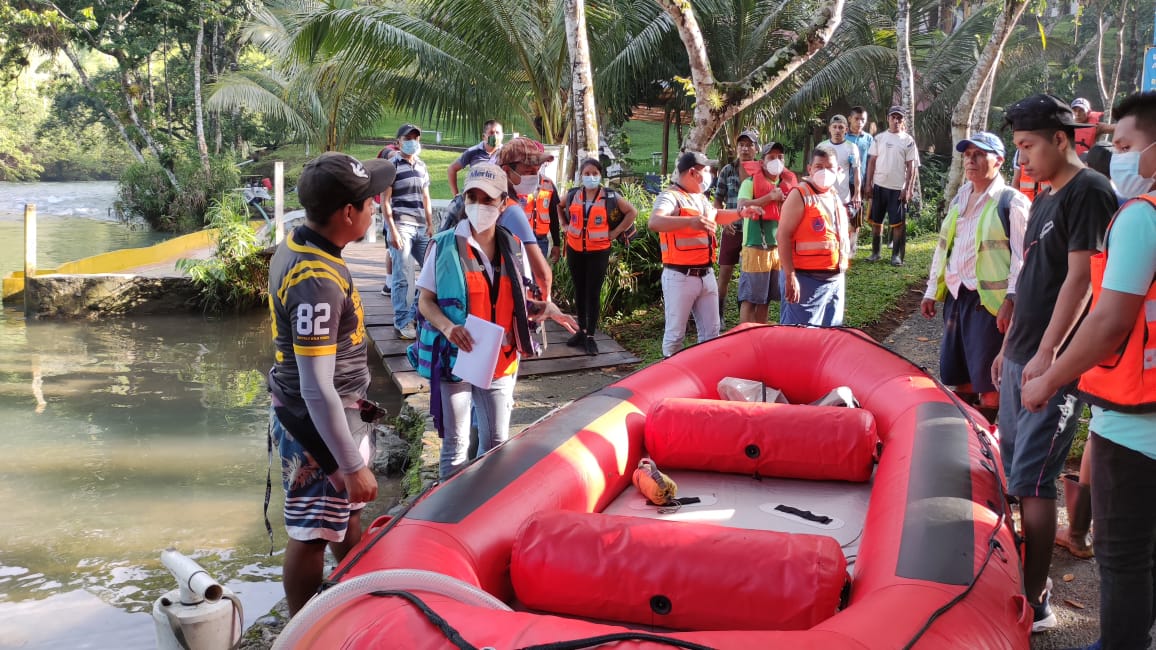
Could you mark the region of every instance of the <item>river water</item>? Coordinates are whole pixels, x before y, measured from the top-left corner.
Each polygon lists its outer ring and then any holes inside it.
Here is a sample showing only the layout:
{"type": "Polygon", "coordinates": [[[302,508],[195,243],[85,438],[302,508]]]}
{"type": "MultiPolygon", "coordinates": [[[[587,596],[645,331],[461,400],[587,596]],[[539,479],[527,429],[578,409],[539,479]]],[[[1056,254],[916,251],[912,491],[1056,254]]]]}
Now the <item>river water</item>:
{"type": "Polygon", "coordinates": [[[128,227],[109,213],[118,191],[116,182],[101,181],[96,182],[38,183],[20,183],[0,182],[0,276],[23,268],[24,240],[24,204],[35,204],[37,211],[37,263],[40,268],[50,268],[58,264],[113,250],[150,245],[171,236],[152,232],[143,227],[128,227]]]}
{"type": "MultiPolygon", "coordinates": [[[[275,464],[268,516],[274,530],[273,557],[262,514],[267,466],[266,438],[268,401],[262,376],[273,358],[266,315],[212,319],[187,315],[128,320],[25,322],[19,309],[9,306],[0,313],[0,455],[4,467],[0,475],[0,648],[78,648],[139,649],[155,647],[151,608],[154,601],[177,584],[159,562],[160,551],[172,546],[198,560],[215,578],[239,594],[248,625],[281,599],[280,567],[285,540],[278,468],[275,464]]],[[[142,245],[154,236],[129,230],[100,216],[62,215],[56,262],[128,245],[142,245]],[[80,241],[102,231],[107,237],[99,241],[80,241]]],[[[370,393],[396,413],[398,398],[383,371],[376,372],[370,393]]],[[[9,246],[7,229],[14,222],[0,215],[0,246],[9,246]]],[[[60,187],[21,186],[31,194],[60,192],[60,187]]],[[[12,191],[13,184],[0,184],[0,194],[12,191]]],[[[79,184],[85,192],[98,184],[79,184]]]]}

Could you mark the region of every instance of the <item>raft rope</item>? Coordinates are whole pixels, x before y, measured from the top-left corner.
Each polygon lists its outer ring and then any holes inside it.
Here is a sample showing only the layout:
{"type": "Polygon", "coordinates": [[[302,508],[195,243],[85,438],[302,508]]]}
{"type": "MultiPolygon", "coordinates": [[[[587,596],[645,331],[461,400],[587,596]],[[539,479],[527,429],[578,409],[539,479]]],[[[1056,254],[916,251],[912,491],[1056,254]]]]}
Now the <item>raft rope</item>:
{"type": "MultiPolygon", "coordinates": [[[[519,650],[579,650],[622,641],[650,641],[688,650],[717,650],[709,646],[644,632],[622,632],[592,637],[527,646],[519,650]]],[[[378,597],[396,597],[404,599],[411,604],[458,650],[489,650],[484,648],[480,649],[467,641],[458,631],[419,597],[408,591],[389,591],[383,590],[371,592],[367,595],[378,597]]]]}

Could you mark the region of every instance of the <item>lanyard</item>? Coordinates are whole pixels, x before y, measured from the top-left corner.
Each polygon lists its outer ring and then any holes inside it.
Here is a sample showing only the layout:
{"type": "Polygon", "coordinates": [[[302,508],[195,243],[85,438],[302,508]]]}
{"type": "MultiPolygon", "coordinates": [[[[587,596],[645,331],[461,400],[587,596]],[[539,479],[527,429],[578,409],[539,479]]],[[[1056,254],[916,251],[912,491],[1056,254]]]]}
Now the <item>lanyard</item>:
{"type": "Polygon", "coordinates": [[[585,251],[587,242],[586,242],[589,226],[589,218],[590,212],[599,199],[602,193],[602,189],[600,186],[596,191],[594,198],[587,201],[585,190],[582,190],[583,204],[583,218],[581,234],[583,249],[585,251]]]}
{"type": "MultiPolygon", "coordinates": [[[[496,249],[495,259],[491,261],[491,266],[493,273],[492,279],[486,276],[483,269],[482,275],[485,278],[490,300],[491,310],[490,318],[492,322],[496,323],[496,306],[499,296],[502,257],[500,249],[496,249]]],[[[470,249],[478,263],[484,269],[484,264],[481,258],[481,254],[475,249],[471,247],[470,249]]]]}

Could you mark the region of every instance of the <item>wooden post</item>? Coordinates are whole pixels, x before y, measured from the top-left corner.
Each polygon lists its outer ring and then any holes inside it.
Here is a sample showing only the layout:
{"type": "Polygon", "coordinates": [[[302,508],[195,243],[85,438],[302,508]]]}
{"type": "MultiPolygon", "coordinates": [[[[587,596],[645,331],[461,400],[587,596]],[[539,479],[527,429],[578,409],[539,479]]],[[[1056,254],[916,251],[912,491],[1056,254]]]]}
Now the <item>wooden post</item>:
{"type": "Polygon", "coordinates": [[[24,304],[25,318],[29,317],[31,303],[28,298],[28,292],[30,280],[36,274],[37,264],[37,249],[36,206],[32,204],[26,204],[24,214],[25,249],[24,253],[24,304]]]}
{"type": "Polygon", "coordinates": [[[283,161],[276,161],[274,164],[274,208],[275,230],[275,244],[279,245],[284,238],[285,234],[284,219],[284,165],[283,161]]]}

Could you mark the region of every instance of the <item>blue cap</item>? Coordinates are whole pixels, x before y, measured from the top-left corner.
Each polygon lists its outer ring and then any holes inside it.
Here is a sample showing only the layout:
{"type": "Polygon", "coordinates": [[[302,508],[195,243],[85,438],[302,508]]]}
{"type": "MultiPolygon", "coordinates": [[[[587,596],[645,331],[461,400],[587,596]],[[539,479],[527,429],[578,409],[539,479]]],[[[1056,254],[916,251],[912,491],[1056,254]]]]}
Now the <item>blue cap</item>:
{"type": "Polygon", "coordinates": [[[1005,149],[1003,141],[995,135],[989,132],[981,132],[972,133],[970,138],[960,141],[956,146],[956,150],[961,153],[967,149],[968,145],[973,145],[980,149],[997,155],[1000,157],[1005,157],[1005,149]]]}

